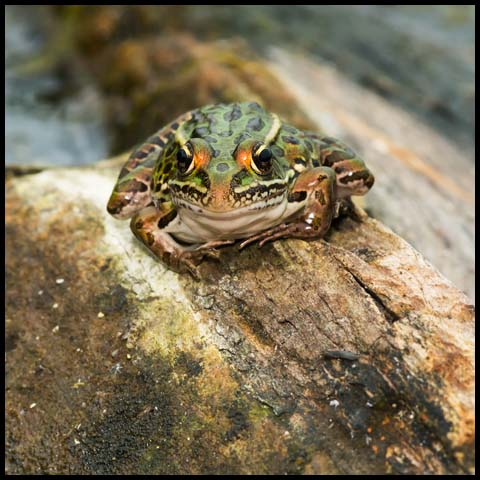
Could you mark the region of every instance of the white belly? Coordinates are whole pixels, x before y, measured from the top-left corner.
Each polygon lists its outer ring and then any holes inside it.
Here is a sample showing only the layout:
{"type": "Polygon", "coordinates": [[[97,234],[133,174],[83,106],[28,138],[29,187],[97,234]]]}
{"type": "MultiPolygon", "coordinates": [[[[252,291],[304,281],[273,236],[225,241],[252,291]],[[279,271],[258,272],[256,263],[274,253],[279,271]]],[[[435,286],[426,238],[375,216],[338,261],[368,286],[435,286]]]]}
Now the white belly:
{"type": "Polygon", "coordinates": [[[288,204],[287,199],[283,198],[280,203],[260,209],[253,209],[254,205],[226,212],[214,212],[203,210],[194,211],[178,205],[177,209],[178,215],[163,231],[170,233],[179,240],[188,243],[203,243],[216,240],[224,240],[245,238],[281,223],[303,208],[303,203],[288,204]]]}

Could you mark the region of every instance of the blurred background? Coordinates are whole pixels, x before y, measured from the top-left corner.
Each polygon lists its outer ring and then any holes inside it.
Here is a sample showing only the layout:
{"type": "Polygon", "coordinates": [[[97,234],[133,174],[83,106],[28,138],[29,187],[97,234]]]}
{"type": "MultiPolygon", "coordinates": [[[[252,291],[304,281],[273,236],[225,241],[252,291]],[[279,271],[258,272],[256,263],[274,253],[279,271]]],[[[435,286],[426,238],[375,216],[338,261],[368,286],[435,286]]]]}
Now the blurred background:
{"type": "Polygon", "coordinates": [[[87,165],[128,151],[172,119],[190,109],[210,103],[255,100],[297,127],[324,131],[345,140],[363,157],[376,178],[375,186],[362,201],[368,213],[411,243],[453,283],[474,297],[474,194],[475,6],[450,5],[434,6],[130,6],[126,5],[80,6],[49,5],[45,6],[6,6],[5,27],[6,49],[5,68],[6,162],[9,173],[48,167],[87,165]]]}
{"type": "MultiPolygon", "coordinates": [[[[185,55],[175,40],[183,36],[191,41],[233,40],[244,42],[253,55],[272,61],[271,47],[285,48],[299,56],[309,55],[319,62],[328,63],[356,82],[408,110],[451,139],[473,160],[474,99],[475,91],[474,41],[475,33],[474,6],[165,6],[6,6],[5,27],[6,49],[5,69],[6,91],[6,164],[70,165],[90,163],[129,148],[161,126],[162,116],[168,121],[176,113],[155,102],[154,93],[148,98],[145,85],[155,81],[156,68],[144,58],[150,54],[148,42],[172,43],[171,55],[185,55]],[[138,117],[146,114],[138,104],[144,102],[143,108],[158,109],[159,113],[150,125],[142,118],[132,118],[132,108],[138,117]],[[118,96],[139,95],[144,87],[143,98],[132,99],[133,106],[121,101],[118,96]]],[[[171,58],[163,58],[166,68],[178,68],[171,58]]],[[[157,81],[165,81],[169,73],[159,71],[157,81]]]]}

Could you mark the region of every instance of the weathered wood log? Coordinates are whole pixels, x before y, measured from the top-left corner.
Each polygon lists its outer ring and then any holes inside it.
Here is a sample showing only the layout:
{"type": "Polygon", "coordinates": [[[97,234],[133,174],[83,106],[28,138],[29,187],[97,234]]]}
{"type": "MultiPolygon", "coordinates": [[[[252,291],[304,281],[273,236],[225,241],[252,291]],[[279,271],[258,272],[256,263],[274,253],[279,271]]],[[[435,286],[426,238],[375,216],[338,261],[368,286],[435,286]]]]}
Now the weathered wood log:
{"type": "Polygon", "coordinates": [[[223,248],[218,261],[207,260],[200,266],[201,282],[167,270],[146,252],[129,231],[128,222],[114,221],[104,209],[123,157],[91,168],[57,169],[10,179],[7,183],[6,445],[7,473],[363,473],[472,473],[474,468],[474,328],[472,303],[405,241],[360,210],[337,219],[325,241],[280,240],[261,248],[252,245],[240,253],[235,246],[223,248]]]}
{"type": "MultiPolygon", "coordinates": [[[[366,199],[366,207],[373,217],[380,220],[409,242],[440,270],[450,280],[473,299],[475,291],[475,226],[474,191],[475,163],[474,152],[467,150],[423,123],[411,113],[401,109],[374,93],[354,83],[328,64],[318,64],[310,59],[278,49],[271,49],[271,68],[294,96],[308,116],[331,135],[346,139],[365,158],[376,179],[376,184],[366,199]]],[[[472,130],[472,147],[474,134],[472,130]]]]}
{"type": "MultiPolygon", "coordinates": [[[[471,301],[448,282],[406,242],[359,210],[337,220],[325,241],[287,240],[238,252],[235,246],[223,249],[219,262],[206,261],[201,267],[202,282],[166,270],[135,241],[126,222],[117,222],[106,214],[105,205],[123,158],[85,169],[11,170],[7,186],[6,450],[7,473],[471,473],[474,467],[473,312],[471,301]]],[[[124,111],[123,136],[137,142],[138,132],[146,132],[196,104],[256,98],[300,127],[321,122],[327,131],[353,143],[376,174],[376,185],[366,200],[366,209],[416,246],[457,286],[473,294],[473,167],[449,141],[327,68],[277,50],[273,56],[275,77],[263,65],[249,60],[251,53],[233,54],[228,46],[201,45],[191,38],[128,41],[115,47],[110,38],[96,62],[99,85],[115,98],[112,116],[124,111]],[[308,121],[294,101],[294,94],[312,119],[308,121]],[[283,90],[277,77],[289,85],[283,90]]]]}

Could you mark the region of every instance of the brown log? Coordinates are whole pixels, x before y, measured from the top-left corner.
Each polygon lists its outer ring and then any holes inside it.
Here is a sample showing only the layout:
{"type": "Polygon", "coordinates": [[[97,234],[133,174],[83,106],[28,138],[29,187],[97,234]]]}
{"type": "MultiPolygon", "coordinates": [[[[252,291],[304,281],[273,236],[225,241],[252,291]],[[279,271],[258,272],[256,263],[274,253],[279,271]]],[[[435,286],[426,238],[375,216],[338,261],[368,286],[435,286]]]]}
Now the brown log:
{"type": "Polygon", "coordinates": [[[8,473],[319,473],[400,473],[405,474],[472,473],[474,468],[474,328],[472,303],[404,240],[360,210],[337,220],[324,241],[280,240],[259,249],[254,245],[239,252],[236,246],[224,248],[218,261],[207,260],[200,266],[201,282],[168,271],[142,248],[129,231],[128,222],[118,222],[107,215],[104,207],[123,158],[89,168],[56,169],[10,179],[7,183],[6,461],[8,473]]]}
{"type": "Polygon", "coordinates": [[[109,35],[108,48],[95,57],[99,83],[115,98],[112,118],[126,111],[120,136],[131,143],[161,119],[206,102],[256,99],[301,127],[322,124],[325,130],[353,144],[376,175],[376,184],[364,201],[371,218],[359,208],[336,220],[326,239],[317,241],[279,240],[260,249],[253,245],[240,252],[235,246],[224,248],[218,261],[205,261],[200,268],[201,282],[166,270],[133,238],[127,222],[115,221],[104,208],[124,158],[113,159],[89,168],[8,171],[6,215],[6,473],[133,474],[205,474],[278,473],[405,474],[474,473],[474,308],[468,297],[449,282],[473,296],[473,164],[454,145],[409,115],[346,80],[330,68],[278,50],[272,53],[271,74],[241,44],[234,55],[228,46],[201,45],[192,38],[146,39],[115,45],[109,35]],[[131,93],[125,96],[125,80],[132,80],[131,93]]]}

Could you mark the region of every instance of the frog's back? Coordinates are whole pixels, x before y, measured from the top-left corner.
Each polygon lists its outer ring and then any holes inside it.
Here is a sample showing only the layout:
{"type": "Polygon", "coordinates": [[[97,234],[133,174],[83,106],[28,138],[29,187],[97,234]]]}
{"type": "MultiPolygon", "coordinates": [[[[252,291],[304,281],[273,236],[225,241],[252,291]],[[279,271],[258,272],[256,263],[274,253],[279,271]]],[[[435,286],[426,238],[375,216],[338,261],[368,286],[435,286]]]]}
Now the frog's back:
{"type": "Polygon", "coordinates": [[[251,138],[262,140],[267,137],[277,117],[264,110],[257,102],[239,102],[237,103],[208,105],[197,110],[192,116],[192,120],[184,125],[182,132],[185,138],[202,138],[210,144],[217,154],[224,151],[231,153],[239,143],[246,139],[251,138]],[[226,151],[227,144],[232,148],[226,151]],[[221,144],[222,149],[218,148],[221,144]]]}

